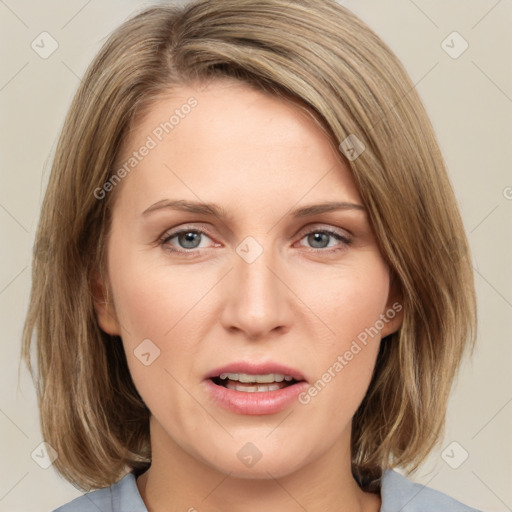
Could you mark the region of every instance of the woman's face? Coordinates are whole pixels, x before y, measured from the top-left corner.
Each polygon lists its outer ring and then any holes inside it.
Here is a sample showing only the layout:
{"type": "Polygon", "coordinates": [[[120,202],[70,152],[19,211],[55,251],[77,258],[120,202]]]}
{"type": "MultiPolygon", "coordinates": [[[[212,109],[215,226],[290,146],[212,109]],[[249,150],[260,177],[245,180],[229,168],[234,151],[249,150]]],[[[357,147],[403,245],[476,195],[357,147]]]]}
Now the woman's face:
{"type": "Polygon", "coordinates": [[[286,475],[331,454],[349,460],[351,420],[369,385],[381,338],[398,329],[400,314],[390,287],[390,277],[349,169],[321,129],[296,106],[233,81],[223,79],[202,88],[182,87],[155,105],[126,141],[121,160],[129,170],[119,184],[112,185],[117,195],[108,245],[108,270],[115,311],[97,305],[98,318],[104,331],[121,336],[133,381],[152,414],[153,457],[162,452],[183,454],[233,476],[261,478],[286,475]]]}

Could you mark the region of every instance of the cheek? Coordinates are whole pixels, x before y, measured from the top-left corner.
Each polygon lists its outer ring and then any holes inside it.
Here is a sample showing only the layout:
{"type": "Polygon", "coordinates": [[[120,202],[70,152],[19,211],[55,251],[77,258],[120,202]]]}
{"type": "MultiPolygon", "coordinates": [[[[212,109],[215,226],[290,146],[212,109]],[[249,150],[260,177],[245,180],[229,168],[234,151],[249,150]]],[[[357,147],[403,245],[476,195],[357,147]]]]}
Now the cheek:
{"type": "Polygon", "coordinates": [[[169,389],[174,389],[177,385],[172,376],[180,380],[188,376],[188,371],[194,368],[204,323],[208,321],[203,298],[208,291],[218,280],[215,275],[201,273],[191,267],[187,268],[183,265],[172,266],[160,261],[156,264],[142,252],[125,250],[113,240],[109,271],[112,285],[117,317],[120,324],[122,339],[131,375],[138,390],[149,406],[165,399],[169,389]]]}
{"type": "Polygon", "coordinates": [[[310,404],[314,408],[328,409],[332,412],[327,421],[332,422],[333,426],[346,423],[355,412],[363,398],[370,382],[380,345],[381,314],[385,314],[389,290],[389,276],[387,267],[378,254],[371,253],[365,260],[359,260],[359,265],[341,268],[320,281],[323,285],[324,294],[311,293],[311,302],[316,304],[315,312],[328,328],[328,335],[318,339],[314,346],[314,352],[310,354],[310,360],[315,361],[316,370],[313,383],[300,402],[305,405],[310,404]]]}
{"type": "Polygon", "coordinates": [[[180,373],[180,369],[192,368],[197,347],[194,335],[198,320],[190,321],[195,311],[194,306],[205,292],[198,275],[184,272],[182,268],[150,264],[142,255],[112,259],[111,270],[111,279],[116,307],[116,314],[120,323],[123,344],[131,376],[139,393],[150,410],[162,413],[168,409],[161,404],[172,404],[174,410],[186,409],[192,405],[186,402],[187,394],[181,394],[178,382],[182,382],[184,378],[180,373]]]}
{"type": "Polygon", "coordinates": [[[138,338],[147,338],[164,339],[181,321],[200,299],[207,289],[207,284],[197,272],[185,271],[183,267],[178,266],[174,268],[170,266],[152,264],[142,255],[119,260],[117,265],[111,267],[112,280],[116,307],[116,313],[121,324],[121,329],[129,339],[135,342],[138,338]]]}
{"type": "Polygon", "coordinates": [[[341,267],[327,269],[323,275],[317,273],[313,278],[309,278],[307,288],[304,293],[312,307],[325,324],[328,329],[330,335],[321,341],[322,350],[329,346],[340,349],[361,333],[375,325],[381,314],[385,312],[389,291],[389,275],[387,267],[378,253],[373,251],[367,253],[354,264],[348,264],[341,267]]]}

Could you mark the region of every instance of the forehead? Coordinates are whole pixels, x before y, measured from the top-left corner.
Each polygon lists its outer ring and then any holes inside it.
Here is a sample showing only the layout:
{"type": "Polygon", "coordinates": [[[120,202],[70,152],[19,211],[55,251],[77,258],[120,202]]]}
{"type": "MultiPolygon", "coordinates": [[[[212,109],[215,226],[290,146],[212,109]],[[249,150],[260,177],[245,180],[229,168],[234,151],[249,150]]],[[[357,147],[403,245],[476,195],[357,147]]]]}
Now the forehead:
{"type": "Polygon", "coordinates": [[[297,202],[303,194],[323,193],[329,195],[328,199],[338,200],[340,192],[347,196],[341,199],[359,199],[350,171],[328,136],[308,113],[290,101],[258,90],[233,80],[218,80],[202,86],[196,85],[176,87],[166,96],[155,102],[144,116],[134,125],[123,146],[117,167],[134,163],[122,185],[128,195],[143,195],[150,199],[162,199],[163,191],[174,191],[191,198],[205,193],[214,195],[216,200],[228,194],[249,199],[251,195],[261,198],[263,194],[282,195],[285,190],[297,202]]]}
{"type": "Polygon", "coordinates": [[[221,78],[205,84],[196,83],[172,88],[168,93],[159,97],[136,121],[125,139],[123,149],[128,151],[141,142],[149,135],[158,143],[165,143],[172,140],[181,141],[189,136],[204,143],[212,143],[216,145],[224,139],[226,150],[232,144],[243,139],[245,145],[250,143],[276,147],[300,143],[303,148],[311,147],[322,138],[323,145],[334,145],[327,135],[319,129],[318,123],[300,102],[268,93],[231,78],[221,78]]]}

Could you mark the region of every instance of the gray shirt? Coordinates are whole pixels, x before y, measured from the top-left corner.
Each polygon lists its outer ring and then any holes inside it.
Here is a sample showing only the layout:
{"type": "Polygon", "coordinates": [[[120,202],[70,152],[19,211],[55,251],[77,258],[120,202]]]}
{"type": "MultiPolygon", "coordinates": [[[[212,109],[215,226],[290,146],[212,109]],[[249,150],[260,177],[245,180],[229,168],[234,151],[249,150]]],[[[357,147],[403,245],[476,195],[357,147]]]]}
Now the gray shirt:
{"type": "MultiPolygon", "coordinates": [[[[380,512],[481,512],[476,509],[469,507],[442,493],[411,481],[394,470],[388,470],[382,475],[380,492],[382,501],[380,512]]],[[[53,512],[148,512],[138,490],[136,483],[136,478],[133,473],[129,473],[118,482],[109,487],[85,494],[57,509],[53,512]]]]}

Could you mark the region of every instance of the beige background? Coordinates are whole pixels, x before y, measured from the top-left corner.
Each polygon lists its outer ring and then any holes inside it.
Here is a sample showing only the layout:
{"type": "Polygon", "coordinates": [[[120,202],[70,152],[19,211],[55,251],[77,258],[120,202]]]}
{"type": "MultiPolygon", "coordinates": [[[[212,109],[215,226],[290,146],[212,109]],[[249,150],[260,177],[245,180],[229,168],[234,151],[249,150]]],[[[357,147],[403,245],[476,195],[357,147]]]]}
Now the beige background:
{"type": "MultiPolygon", "coordinates": [[[[471,362],[466,361],[451,399],[445,440],[412,478],[486,511],[512,511],[512,410],[511,361],[512,275],[510,270],[512,221],[512,69],[511,50],[512,0],[342,0],[344,4],[365,20],[401,57],[429,111],[446,159],[472,245],[479,306],[478,347],[471,362]],[[470,44],[467,50],[455,60],[445,52],[440,43],[455,30],[470,44]]],[[[78,490],[60,478],[52,468],[42,469],[35,461],[41,439],[33,386],[23,366],[18,386],[17,374],[22,326],[30,289],[30,254],[48,167],[67,108],[84,71],[106,37],[122,20],[149,3],[132,0],[75,0],[67,2],[48,1],[0,0],[0,149],[0,228],[2,237],[0,271],[0,311],[2,322],[0,370],[0,511],[48,511],[80,494],[78,490]],[[59,43],[56,51],[44,60],[31,47],[31,42],[45,30],[59,43]]],[[[452,53],[462,47],[452,35],[447,41],[452,53]]]]}

